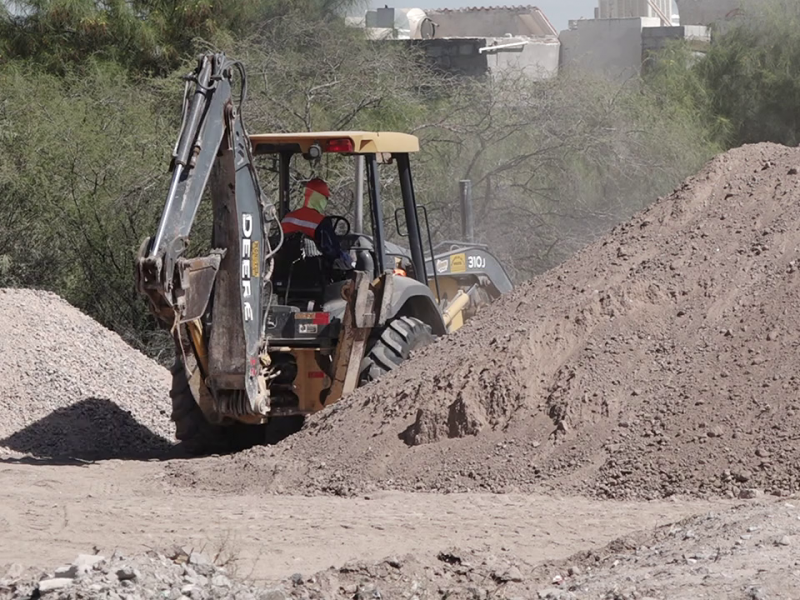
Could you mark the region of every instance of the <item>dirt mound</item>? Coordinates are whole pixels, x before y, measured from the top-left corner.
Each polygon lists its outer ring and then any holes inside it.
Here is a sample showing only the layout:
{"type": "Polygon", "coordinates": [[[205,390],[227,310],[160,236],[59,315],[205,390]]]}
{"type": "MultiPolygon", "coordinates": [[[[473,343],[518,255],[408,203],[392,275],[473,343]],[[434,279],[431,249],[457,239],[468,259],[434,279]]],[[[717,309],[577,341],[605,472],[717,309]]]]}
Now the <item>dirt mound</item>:
{"type": "Polygon", "coordinates": [[[794,359],[800,340],[795,316],[800,312],[800,275],[796,263],[800,241],[800,150],[763,143],[737,149],[713,159],[700,174],[558,268],[522,286],[480,314],[465,329],[420,351],[416,359],[309,420],[303,432],[276,449],[256,449],[228,459],[197,464],[190,484],[235,489],[256,486],[278,490],[348,494],[378,488],[433,490],[541,491],[550,488],[614,498],[717,494],[738,495],[743,488],[759,487],[777,493],[800,488],[800,466],[793,451],[800,423],[800,380],[794,359]]]}
{"type": "Polygon", "coordinates": [[[169,395],[170,376],[167,371],[125,343],[119,336],[105,328],[54,294],[30,290],[0,289],[0,440],[0,452],[4,450],[44,457],[65,457],[91,459],[141,457],[165,452],[170,446],[169,395]]]}

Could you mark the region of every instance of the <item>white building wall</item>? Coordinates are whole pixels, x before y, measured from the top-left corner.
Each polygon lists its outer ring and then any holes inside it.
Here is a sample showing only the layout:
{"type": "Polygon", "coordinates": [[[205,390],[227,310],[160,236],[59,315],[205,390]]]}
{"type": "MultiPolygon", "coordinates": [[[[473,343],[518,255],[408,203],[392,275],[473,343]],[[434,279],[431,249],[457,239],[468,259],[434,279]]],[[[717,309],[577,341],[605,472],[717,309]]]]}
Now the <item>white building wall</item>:
{"type": "MultiPolygon", "coordinates": [[[[658,18],[658,13],[650,4],[647,0],[599,0],[599,5],[597,15],[599,19],[632,18],[639,17],[658,18]]],[[[672,0],[651,0],[655,6],[667,19],[671,21],[673,13],[672,8],[672,0]]]]}
{"type": "Polygon", "coordinates": [[[561,68],[575,67],[591,72],[604,75],[618,81],[623,81],[640,74],[642,64],[642,30],[646,27],[658,27],[661,23],[660,19],[649,17],[638,18],[583,20],[573,22],[573,28],[561,32],[561,68]]]}
{"type": "Polygon", "coordinates": [[[681,25],[702,25],[709,26],[715,22],[724,20],[728,17],[733,16],[737,9],[741,7],[741,0],[676,0],[680,17],[680,21],[681,25]]]}
{"type": "Polygon", "coordinates": [[[560,44],[558,39],[549,39],[524,37],[510,38],[505,37],[501,38],[486,38],[487,46],[485,52],[489,69],[492,74],[498,75],[510,72],[521,73],[535,80],[549,79],[558,75],[560,56],[560,44]],[[510,47],[502,48],[502,46],[519,42],[524,42],[518,47],[510,47]],[[491,46],[500,46],[499,50],[491,50],[491,46]]]}

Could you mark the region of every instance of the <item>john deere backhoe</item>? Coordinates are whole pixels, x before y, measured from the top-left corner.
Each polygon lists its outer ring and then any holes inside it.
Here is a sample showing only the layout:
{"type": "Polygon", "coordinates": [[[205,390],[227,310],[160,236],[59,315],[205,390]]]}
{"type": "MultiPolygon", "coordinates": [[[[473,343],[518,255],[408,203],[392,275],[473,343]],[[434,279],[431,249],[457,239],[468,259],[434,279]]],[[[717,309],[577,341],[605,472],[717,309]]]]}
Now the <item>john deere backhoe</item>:
{"type": "Polygon", "coordinates": [[[220,54],[200,56],[197,67],[187,78],[182,125],[171,163],[172,181],[157,232],[142,243],[136,263],[137,289],[147,297],[152,311],[172,332],[176,349],[172,389],[172,419],[176,424],[176,437],[192,453],[220,452],[249,446],[297,429],[304,416],[320,410],[400,364],[413,351],[460,326],[466,314],[512,287],[501,265],[484,246],[455,242],[436,256],[429,237],[426,257],[411,172],[410,154],[420,150],[417,137],[400,133],[343,132],[248,135],[240,110],[247,89],[243,65],[220,54]],[[371,235],[353,231],[345,216],[326,216],[352,263],[343,267],[329,261],[316,241],[299,233],[284,236],[278,222],[292,207],[291,167],[293,160],[317,160],[326,154],[365,158],[371,235]],[[403,206],[394,217],[407,234],[409,250],[386,241],[379,170],[395,164],[403,206]],[[206,188],[210,191],[213,216],[212,250],[205,256],[187,257],[191,230],[206,188]],[[253,163],[258,155],[271,155],[278,169],[280,194],[275,205],[265,198],[253,163]],[[235,105],[232,89],[234,73],[241,75],[241,101],[235,105]]]}

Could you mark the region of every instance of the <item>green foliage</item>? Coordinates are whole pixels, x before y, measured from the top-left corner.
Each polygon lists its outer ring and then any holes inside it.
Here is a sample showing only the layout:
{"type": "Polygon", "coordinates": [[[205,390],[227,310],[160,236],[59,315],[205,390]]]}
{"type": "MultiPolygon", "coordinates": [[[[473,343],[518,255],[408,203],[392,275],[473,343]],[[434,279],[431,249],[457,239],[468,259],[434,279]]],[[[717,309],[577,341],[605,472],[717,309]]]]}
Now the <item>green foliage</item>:
{"type": "Polygon", "coordinates": [[[662,53],[647,79],[651,88],[661,95],[664,102],[681,110],[685,116],[699,121],[699,130],[724,148],[765,141],[794,145],[800,144],[800,122],[797,116],[800,111],[800,4],[791,0],[768,0],[755,2],[751,0],[743,4],[744,18],[718,25],[714,32],[712,45],[704,57],[695,59],[685,44],[676,44],[662,53]]]}
{"type": "Polygon", "coordinates": [[[94,64],[92,70],[79,77],[56,77],[22,63],[7,65],[0,73],[0,86],[4,91],[0,121],[0,223],[0,254],[6,257],[6,269],[0,269],[0,285],[20,285],[53,289],[135,343],[151,322],[144,306],[133,292],[133,258],[140,241],[154,229],[160,210],[157,204],[165,190],[164,174],[171,148],[164,140],[176,134],[175,120],[163,117],[155,95],[145,87],[130,85],[125,70],[112,64],[94,64]]]}
{"type": "MultiPolygon", "coordinates": [[[[423,150],[414,158],[416,197],[427,209],[435,241],[460,237],[458,179],[473,180],[479,238],[492,246],[519,280],[553,266],[667,190],[698,167],[715,149],[704,126],[712,107],[697,67],[688,72],[678,49],[673,67],[663,62],[640,92],[574,73],[539,83],[514,73],[489,80],[446,77],[427,68],[416,52],[403,42],[374,42],[330,16],[341,6],[337,0],[240,0],[109,1],[69,0],[27,0],[27,16],[0,15],[0,85],[4,91],[0,104],[0,284],[50,288],[155,356],[165,346],[143,299],[134,290],[133,260],[142,240],[155,232],[169,184],[168,164],[178,127],[183,75],[190,69],[194,48],[221,50],[243,61],[248,73],[248,96],[243,112],[249,131],[365,129],[407,131],[419,135],[423,150]]],[[[317,166],[299,160],[295,174],[298,184],[312,174],[325,176],[335,191],[331,212],[351,215],[354,171],[351,162],[329,160],[317,166]]],[[[386,177],[383,192],[388,231],[394,231],[393,209],[400,205],[396,178],[386,177]]],[[[201,250],[209,241],[208,203],[204,204],[193,231],[193,248],[201,250]]],[[[266,162],[259,165],[267,197],[275,198],[275,178],[266,162]]]]}
{"type": "Polygon", "coordinates": [[[800,123],[797,116],[800,109],[800,4],[784,0],[770,0],[746,10],[747,18],[736,22],[716,36],[713,46],[706,59],[697,65],[698,74],[711,94],[711,101],[714,112],[730,122],[734,135],[730,142],[735,145],[761,141],[771,141],[796,146],[800,140],[800,123]]]}
{"type": "Polygon", "coordinates": [[[90,58],[117,62],[135,71],[164,75],[179,65],[195,48],[198,42],[214,43],[260,31],[269,26],[270,20],[296,12],[312,19],[319,19],[352,4],[352,0],[136,0],[15,0],[10,3],[16,16],[0,13],[0,58],[32,58],[53,72],[61,73],[90,58]]]}

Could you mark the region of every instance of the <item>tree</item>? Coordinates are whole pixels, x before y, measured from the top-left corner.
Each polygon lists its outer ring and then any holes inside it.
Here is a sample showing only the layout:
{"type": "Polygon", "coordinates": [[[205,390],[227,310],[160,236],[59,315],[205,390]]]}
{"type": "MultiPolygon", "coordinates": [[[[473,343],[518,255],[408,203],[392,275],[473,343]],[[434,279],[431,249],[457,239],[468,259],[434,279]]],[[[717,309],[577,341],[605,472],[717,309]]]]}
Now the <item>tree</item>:
{"type": "Polygon", "coordinates": [[[165,75],[180,65],[195,49],[199,40],[211,44],[251,34],[274,19],[295,12],[313,20],[332,17],[355,0],[25,0],[10,0],[13,13],[6,9],[0,15],[0,52],[6,59],[32,58],[53,72],[62,74],[89,59],[117,62],[136,72],[165,75]]]}
{"type": "Polygon", "coordinates": [[[743,4],[744,18],[717,25],[713,34],[711,47],[702,59],[689,63],[690,54],[685,47],[675,46],[659,59],[655,73],[649,78],[652,88],[658,90],[673,105],[679,105],[701,120],[701,130],[710,132],[716,142],[725,148],[765,141],[794,145],[800,143],[800,122],[797,117],[800,106],[800,4],[790,0],[749,0],[743,4]]]}
{"type": "MultiPolygon", "coordinates": [[[[479,239],[489,243],[519,281],[549,268],[649,202],[697,168],[711,151],[707,138],[697,134],[695,117],[654,92],[619,88],[607,82],[571,72],[540,83],[513,72],[501,77],[467,79],[446,76],[429,68],[418,53],[402,42],[374,42],[327,14],[312,19],[292,12],[261,21],[251,35],[218,34],[215,41],[196,45],[243,60],[250,82],[243,114],[249,132],[346,129],[398,130],[418,134],[423,150],[413,158],[418,202],[425,206],[435,241],[459,237],[457,181],[466,178],[474,181],[479,239]]],[[[134,290],[133,261],[142,239],[155,232],[169,181],[167,167],[179,124],[182,81],[194,61],[160,54],[152,71],[169,73],[170,77],[148,75],[137,49],[116,58],[111,48],[99,42],[95,53],[87,54],[85,46],[72,45],[73,54],[56,55],[57,47],[0,64],[0,196],[0,285],[22,285],[53,290],[155,357],[166,345],[142,298],[134,290]]],[[[331,211],[348,215],[353,208],[353,164],[330,160],[314,166],[300,159],[295,173],[298,183],[313,174],[324,176],[335,190],[331,211]]],[[[392,213],[400,204],[398,182],[391,176],[384,179],[386,229],[400,244],[392,213]]],[[[204,204],[193,228],[192,241],[199,251],[210,239],[209,203],[204,204]]],[[[267,197],[276,198],[276,178],[267,161],[259,167],[267,197]]],[[[76,10],[85,0],[71,0],[71,10],[76,10]]]]}

